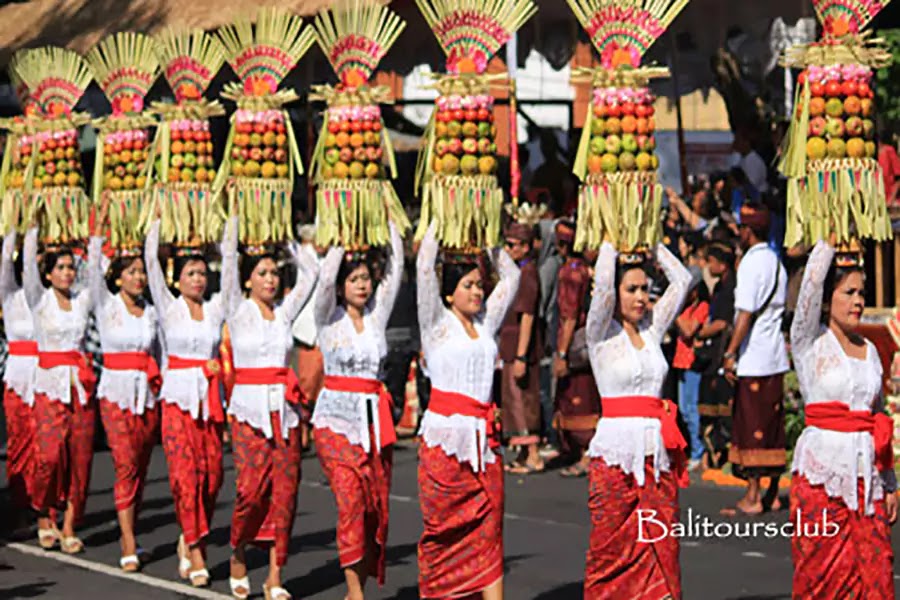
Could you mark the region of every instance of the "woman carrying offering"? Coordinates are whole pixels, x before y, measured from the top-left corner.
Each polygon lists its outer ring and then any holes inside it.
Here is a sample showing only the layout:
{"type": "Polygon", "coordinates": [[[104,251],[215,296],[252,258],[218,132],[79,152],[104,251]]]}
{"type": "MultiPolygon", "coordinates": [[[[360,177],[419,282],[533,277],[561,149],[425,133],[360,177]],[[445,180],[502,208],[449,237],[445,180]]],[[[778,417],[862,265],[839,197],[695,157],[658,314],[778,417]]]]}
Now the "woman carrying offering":
{"type": "MultiPolygon", "coordinates": [[[[26,299],[34,317],[35,335],[39,350],[38,366],[34,379],[35,465],[32,492],[32,506],[39,513],[38,534],[41,547],[52,548],[60,536],[49,516],[52,509],[65,507],[60,543],[63,553],[74,554],[83,551],[83,542],[75,536],[75,527],[83,517],[92,463],[96,408],[92,398],[96,381],[90,357],[83,352],[83,342],[91,307],[90,291],[74,292],[75,266],[73,251],[66,246],[45,247],[39,267],[38,254],[38,230],[35,226],[27,232],[24,244],[23,280],[26,299]]],[[[89,253],[89,270],[99,269],[100,252],[89,253]]]]}
{"type": "Polygon", "coordinates": [[[156,404],[161,382],[157,360],[157,312],[145,300],[147,276],[139,247],[118,248],[116,257],[106,272],[95,257],[101,255],[104,241],[101,232],[106,223],[108,200],[95,221],[94,235],[89,244],[90,268],[88,282],[103,354],[103,369],[97,391],[102,419],[115,469],[114,499],[121,533],[121,569],[131,572],[140,569],[139,548],[135,538],[135,528],[148,468],[159,425],[159,414],[156,404]]]}
{"type": "MultiPolygon", "coordinates": [[[[252,246],[245,250],[239,277],[249,295],[229,307],[227,325],[232,346],[235,382],[231,395],[228,413],[231,418],[232,445],[237,476],[237,493],[231,528],[232,549],[230,585],[233,596],[241,599],[249,597],[250,590],[245,553],[246,544],[261,543],[269,548],[269,573],[263,588],[267,600],[286,600],[292,596],[282,587],[281,569],[286,563],[300,477],[301,447],[300,443],[301,395],[296,373],[288,366],[293,343],[291,325],[314,289],[318,272],[316,260],[293,242],[287,247],[297,271],[297,281],[280,305],[275,306],[281,289],[281,277],[274,252],[264,246],[252,246]]],[[[230,258],[227,276],[234,279],[222,286],[238,286],[235,258],[230,258]]]]}
{"type": "Polygon", "coordinates": [[[385,577],[385,561],[393,448],[396,437],[391,408],[391,397],[378,378],[382,361],[387,354],[385,331],[402,280],[403,242],[396,226],[390,223],[391,247],[384,278],[373,296],[373,267],[370,254],[349,253],[342,247],[331,247],[323,264],[317,295],[315,314],[319,345],[323,353],[325,368],[325,386],[317,401],[312,421],[318,455],[336,498],[338,509],[338,542],[340,562],[345,574],[349,600],[363,599],[366,578],[374,575],[382,585],[385,577]]]}
{"type": "Polygon", "coordinates": [[[237,227],[234,221],[229,222],[221,250],[223,267],[220,292],[206,301],[208,277],[207,259],[197,246],[174,247],[174,286],[179,292],[177,298],[169,289],[158,257],[159,251],[160,221],[156,220],[150,227],[145,246],[150,289],[161,327],[161,340],[165,349],[164,378],[159,395],[162,405],[162,439],[169,469],[169,478],[174,500],[176,518],[182,532],[178,542],[179,575],[196,587],[207,586],[210,577],[205,565],[205,539],[208,534],[218,493],[222,483],[222,439],[224,412],[220,396],[220,369],[217,352],[227,307],[241,299],[237,280],[237,227]]]}
{"type": "Polygon", "coordinates": [[[804,273],[791,331],[794,361],[805,406],[806,425],[795,447],[789,513],[804,525],[792,538],[793,598],[894,598],[893,557],[890,528],[897,518],[896,481],[891,443],[893,423],[883,411],[882,368],[875,346],[859,334],[860,319],[865,306],[865,279],[860,253],[848,250],[837,255],[832,244],[820,240],[812,251],[804,273]]]}
{"type": "MultiPolygon", "coordinates": [[[[21,253],[16,256],[16,232],[11,230],[3,239],[0,267],[0,295],[8,353],[3,378],[4,387],[3,404],[7,430],[7,477],[13,508],[17,511],[16,522],[23,525],[31,505],[30,494],[35,461],[35,423],[33,413],[34,400],[33,387],[38,360],[38,347],[35,338],[33,318],[21,284],[23,263],[21,253]]],[[[41,544],[55,542],[56,535],[52,533],[41,538],[41,544]]]]}
{"type": "Polygon", "coordinates": [[[669,368],[659,345],[685,300],[691,279],[689,271],[661,243],[656,246],[656,258],[670,285],[650,312],[648,308],[648,280],[644,253],[618,254],[613,244],[606,240],[601,246],[595,269],[594,291],[585,331],[591,362],[602,399],[602,415],[587,453],[591,457],[589,506],[592,522],[583,593],[586,599],[613,597],[656,599],[681,597],[678,538],[670,536],[649,543],[646,538],[658,538],[658,532],[645,531],[642,541],[639,516],[643,510],[656,511],[656,519],[670,525],[678,519],[678,488],[685,464],[685,442],[676,426],[676,407],[659,396],[669,368]]]}
{"type": "Polygon", "coordinates": [[[421,245],[417,261],[418,309],[425,360],[432,385],[430,401],[421,425],[422,443],[419,448],[419,497],[425,528],[418,549],[420,595],[424,598],[462,597],[480,594],[483,599],[503,598],[503,469],[492,403],[492,388],[498,351],[495,336],[516,293],[521,273],[507,253],[496,249],[491,255],[501,278],[484,305],[484,281],[480,267],[471,257],[445,253],[440,281],[434,271],[439,248],[432,223],[421,245]]]}

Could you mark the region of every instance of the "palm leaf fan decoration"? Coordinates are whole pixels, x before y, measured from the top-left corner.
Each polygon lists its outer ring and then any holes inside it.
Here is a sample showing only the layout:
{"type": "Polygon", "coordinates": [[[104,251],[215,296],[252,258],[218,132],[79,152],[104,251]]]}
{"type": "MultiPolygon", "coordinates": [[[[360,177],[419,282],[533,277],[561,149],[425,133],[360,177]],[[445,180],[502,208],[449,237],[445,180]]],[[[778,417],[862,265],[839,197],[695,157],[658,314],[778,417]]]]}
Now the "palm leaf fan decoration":
{"type": "Polygon", "coordinates": [[[479,252],[481,248],[496,246],[499,241],[503,193],[496,178],[497,167],[496,126],[494,122],[494,99],[490,92],[491,85],[509,85],[506,74],[486,74],[489,60],[538,9],[532,0],[416,0],[417,4],[447,56],[447,74],[436,76],[432,87],[438,91],[435,111],[425,133],[426,138],[419,156],[415,185],[421,198],[422,210],[416,238],[421,240],[433,220],[436,224],[436,236],[446,252],[466,254],[479,252]]]}
{"type": "Polygon", "coordinates": [[[22,234],[26,225],[27,209],[23,208],[28,196],[24,192],[26,176],[32,157],[33,135],[26,131],[26,117],[34,118],[39,109],[30,94],[28,87],[17,72],[29,61],[30,49],[17,51],[11,58],[9,68],[10,81],[23,111],[22,115],[7,119],[0,120],[0,128],[7,131],[5,146],[0,167],[0,232],[4,235],[14,228],[22,234]]]}
{"type": "Polygon", "coordinates": [[[90,204],[85,191],[78,139],[79,128],[91,121],[87,115],[74,112],[76,105],[93,76],[85,60],[75,52],[57,47],[43,47],[28,52],[16,67],[16,73],[27,86],[36,108],[36,117],[26,119],[26,132],[33,134],[31,159],[25,178],[25,193],[30,192],[29,209],[39,224],[42,240],[48,244],[65,244],[85,239],[89,233],[90,204]]]}
{"type": "Polygon", "coordinates": [[[156,103],[153,108],[162,118],[155,143],[160,158],[155,187],[155,201],[160,210],[160,238],[162,242],[195,249],[221,239],[225,216],[222,194],[212,189],[216,174],[210,123],[212,117],[224,116],[225,110],[217,100],[207,100],[203,95],[225,61],[225,50],[218,37],[197,28],[169,27],[157,35],[157,50],[163,73],[175,96],[175,104],[156,103]]]}
{"type": "Polygon", "coordinates": [[[573,75],[573,83],[590,83],[593,89],[591,102],[577,152],[573,170],[582,182],[579,197],[575,250],[596,249],[607,236],[622,253],[639,252],[658,243],[663,191],[657,176],[659,162],[655,152],[654,96],[649,89],[649,80],[668,76],[668,69],[641,65],[644,55],[687,5],[687,0],[567,0],[600,56],[600,67],[591,69],[577,69],[573,75]]]}
{"type": "Polygon", "coordinates": [[[302,173],[302,165],[295,135],[283,105],[299,98],[293,90],[278,90],[278,86],[316,40],[312,28],[303,28],[302,18],[277,8],[260,8],[257,13],[255,25],[248,17],[219,30],[219,36],[225,49],[226,59],[241,81],[227,85],[222,96],[237,103],[223,161],[214,186],[216,190],[227,188],[229,207],[238,211],[240,240],[248,247],[256,248],[293,238],[292,225],[291,196],[295,173],[302,173]]]}
{"type": "Polygon", "coordinates": [[[387,130],[382,119],[379,104],[391,101],[386,86],[369,86],[369,80],[380,62],[405,27],[405,23],[389,9],[370,0],[354,0],[342,8],[321,12],[314,21],[317,41],[341,81],[337,87],[325,85],[315,87],[312,99],[325,101],[327,105],[323,128],[314,152],[313,175],[317,185],[316,238],[319,245],[342,245],[351,250],[364,250],[371,246],[382,246],[389,242],[388,222],[392,219],[402,232],[411,226],[385,170],[385,162],[392,178],[396,177],[396,164],[387,130]]]}
{"type": "Polygon", "coordinates": [[[144,112],[146,96],[159,74],[159,66],[155,41],[150,37],[136,32],[121,32],[106,37],[87,54],[86,58],[100,87],[110,102],[113,114],[93,121],[99,135],[93,180],[93,196],[95,204],[109,203],[109,243],[120,254],[140,253],[146,224],[151,207],[150,187],[152,166],[155,158],[149,128],[157,123],[152,113],[144,112]]]}
{"type": "Polygon", "coordinates": [[[801,69],[788,133],[778,169],[788,178],[785,246],[791,247],[799,243],[810,245],[835,233],[839,244],[847,244],[857,239],[888,240],[893,234],[887,208],[883,176],[876,157],[874,71],[891,63],[892,57],[882,40],[872,38],[864,28],[891,0],[813,0],[813,6],[822,25],[823,38],[819,41],[788,48],[783,61],[785,67],[801,69]]]}

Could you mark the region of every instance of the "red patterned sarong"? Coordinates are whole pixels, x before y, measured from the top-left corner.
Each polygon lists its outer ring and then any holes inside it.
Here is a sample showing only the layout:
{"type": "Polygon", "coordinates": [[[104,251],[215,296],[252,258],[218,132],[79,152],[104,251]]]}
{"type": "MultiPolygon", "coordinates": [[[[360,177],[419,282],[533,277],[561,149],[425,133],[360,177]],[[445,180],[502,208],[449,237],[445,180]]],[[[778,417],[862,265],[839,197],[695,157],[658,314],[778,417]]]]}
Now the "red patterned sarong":
{"type": "Polygon", "coordinates": [[[157,437],[159,420],[157,407],[146,409],[143,415],[137,415],[121,408],[105,398],[100,398],[101,417],[110,449],[115,471],[114,498],[116,510],[121,511],[134,506],[136,516],[140,509],[147,471],[157,437]]]}
{"type": "Polygon", "coordinates": [[[584,600],[616,599],[620,598],[654,600],[668,598],[681,599],[681,589],[678,538],[669,534],[654,542],[663,532],[661,527],[652,523],[651,518],[664,523],[668,529],[679,519],[678,486],[673,473],[660,472],[658,483],[655,479],[652,456],[645,461],[645,484],[638,486],[633,475],[624,473],[621,468],[608,466],[602,459],[591,459],[589,505],[592,523],[586,566],[584,589],[584,600]],[[642,514],[645,521],[639,522],[642,514]]]}
{"type": "Polygon", "coordinates": [[[389,516],[389,496],[391,480],[393,447],[388,445],[379,452],[375,450],[374,428],[370,428],[371,451],[367,454],[361,446],[349,443],[345,437],[326,428],[316,428],[314,432],[317,454],[335,496],[338,511],[337,542],[341,567],[346,568],[365,559],[367,550],[372,548],[376,550],[377,561],[368,574],[378,579],[379,586],[385,582],[385,555],[389,516]]]}
{"type": "Polygon", "coordinates": [[[484,472],[475,472],[469,464],[460,462],[454,457],[448,457],[441,447],[430,448],[422,442],[419,447],[418,481],[420,506],[424,523],[424,530],[418,546],[419,590],[421,598],[455,598],[477,594],[503,578],[503,511],[504,507],[502,458],[498,455],[494,463],[484,464],[484,472]]]}
{"type": "Polygon", "coordinates": [[[7,432],[7,477],[11,496],[14,507],[18,509],[24,509],[30,506],[30,496],[34,467],[34,452],[35,424],[32,410],[13,389],[7,387],[4,392],[3,403],[7,432]]]}
{"type": "Polygon", "coordinates": [[[233,456],[237,473],[237,491],[231,529],[231,546],[236,547],[251,543],[275,543],[276,559],[279,566],[286,564],[289,542],[294,520],[301,467],[301,448],[299,428],[290,428],[287,441],[282,437],[280,419],[277,413],[271,413],[273,436],[270,440],[248,424],[235,420],[231,423],[233,456]]]}
{"type": "Polygon", "coordinates": [[[814,598],[818,600],[857,598],[869,600],[885,600],[894,598],[893,564],[894,558],[891,543],[891,527],[886,513],[884,501],[875,501],[875,515],[865,516],[863,479],[859,479],[858,489],[859,507],[856,511],[850,510],[841,498],[830,498],[822,485],[812,486],[804,476],[795,473],[790,494],[790,519],[796,524],[799,510],[802,527],[792,538],[792,557],[794,565],[792,597],[796,599],[814,598]],[[825,537],[823,514],[827,515],[828,529],[838,533],[832,537],[825,537]]]}
{"type": "Polygon", "coordinates": [[[195,419],[176,405],[162,402],[162,441],[168,464],[169,480],[175,506],[176,517],[187,545],[195,545],[208,535],[217,497],[223,481],[222,444],[222,421],[195,419]]]}
{"type": "Polygon", "coordinates": [[[35,441],[35,466],[32,490],[32,507],[43,515],[52,508],[64,507],[67,502],[73,505],[76,524],[81,521],[84,511],[92,464],[96,408],[92,401],[83,406],[78,399],[77,392],[74,386],[71,390],[71,403],[67,405],[42,393],[35,393],[34,415],[36,428],[35,441]]]}

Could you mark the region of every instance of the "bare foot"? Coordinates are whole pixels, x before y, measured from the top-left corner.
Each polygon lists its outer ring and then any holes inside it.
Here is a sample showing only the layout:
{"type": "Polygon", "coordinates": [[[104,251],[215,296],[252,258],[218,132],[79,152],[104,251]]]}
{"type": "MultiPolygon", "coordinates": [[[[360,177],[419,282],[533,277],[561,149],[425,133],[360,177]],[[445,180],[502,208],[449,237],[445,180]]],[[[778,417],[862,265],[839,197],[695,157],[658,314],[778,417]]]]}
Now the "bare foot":
{"type": "Polygon", "coordinates": [[[763,506],[761,502],[753,503],[748,502],[746,499],[739,500],[734,508],[725,508],[720,511],[720,515],[733,517],[739,514],[748,515],[760,515],[763,511],[763,506]]]}
{"type": "Polygon", "coordinates": [[[781,502],[779,498],[776,496],[774,500],[772,502],[769,508],[770,511],[780,511],[783,507],[781,502]]]}

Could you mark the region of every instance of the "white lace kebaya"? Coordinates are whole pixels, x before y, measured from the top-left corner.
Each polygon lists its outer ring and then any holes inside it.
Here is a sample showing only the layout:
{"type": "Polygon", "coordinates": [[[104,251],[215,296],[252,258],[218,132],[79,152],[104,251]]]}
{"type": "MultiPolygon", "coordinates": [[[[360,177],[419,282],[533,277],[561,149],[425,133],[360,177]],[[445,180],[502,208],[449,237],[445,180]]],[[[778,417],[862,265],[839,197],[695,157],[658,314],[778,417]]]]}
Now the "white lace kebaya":
{"type": "MultiPolygon", "coordinates": [[[[801,393],[805,404],[832,402],[846,403],[851,411],[881,411],[884,404],[882,393],[882,368],[876,348],[871,341],[866,340],[866,359],[855,359],[846,354],[834,334],[820,321],[825,281],[836,251],[824,241],[819,241],[810,254],[803,277],[791,329],[792,350],[801,393]]],[[[874,443],[872,434],[867,432],[840,432],[808,426],[803,430],[794,450],[792,472],[802,474],[813,485],[823,485],[829,497],[841,498],[851,510],[859,510],[858,479],[863,477],[865,514],[874,515],[874,501],[883,499],[885,490],[893,493],[896,489],[896,476],[891,470],[878,474],[874,458],[874,443]]]]}
{"type": "MultiPolygon", "coordinates": [[[[519,268],[504,250],[496,249],[491,252],[493,263],[499,272],[500,280],[485,303],[486,310],[473,321],[478,338],[471,339],[459,318],[443,305],[440,295],[440,286],[435,270],[435,263],[439,249],[432,224],[421,244],[417,260],[417,294],[419,322],[427,372],[433,389],[464,395],[485,404],[491,404],[491,393],[498,350],[495,336],[517,292],[520,276],[519,268]]],[[[497,461],[494,452],[489,448],[485,421],[476,417],[456,414],[448,417],[426,410],[421,425],[421,436],[428,447],[438,446],[449,456],[454,456],[461,462],[468,462],[475,471],[497,461]]]]}
{"type": "MultiPolygon", "coordinates": [[[[24,290],[15,282],[14,267],[14,255],[16,244],[16,233],[13,231],[4,237],[2,248],[2,262],[0,262],[0,299],[2,306],[6,339],[10,343],[35,341],[35,333],[32,312],[28,305],[24,290]]],[[[3,379],[6,386],[17,394],[27,406],[33,406],[34,401],[33,392],[34,379],[38,361],[37,356],[24,356],[10,353],[7,358],[3,379]]]]}
{"type": "MultiPolygon", "coordinates": [[[[362,332],[358,332],[343,306],[337,305],[335,285],[345,252],[340,246],[331,248],[323,262],[316,291],[315,319],[318,332],[318,345],[323,354],[325,375],[377,380],[381,373],[381,364],[387,353],[385,330],[402,281],[403,269],[403,241],[394,224],[390,222],[391,246],[384,276],[364,311],[362,332]]],[[[317,399],[312,421],[316,427],[325,428],[345,437],[351,445],[360,445],[367,454],[370,450],[368,414],[372,414],[377,450],[381,451],[380,425],[377,394],[364,394],[331,390],[325,387],[317,399]]]]}
{"type": "MultiPolygon", "coordinates": [[[[71,311],[61,309],[53,288],[45,288],[41,280],[37,259],[38,228],[31,228],[26,234],[24,245],[23,283],[27,302],[32,311],[35,328],[35,337],[41,352],[83,352],[84,337],[91,308],[91,294],[85,289],[71,297],[71,311]]],[[[35,374],[34,392],[46,394],[49,398],[68,405],[72,402],[71,389],[75,388],[78,401],[84,406],[90,400],[80,380],[78,367],[64,365],[45,369],[38,367],[35,374]]],[[[100,254],[95,252],[88,256],[89,268],[99,268],[100,254]]]]}
{"type": "Polygon", "coordinates": [[[145,244],[145,260],[147,267],[149,285],[160,325],[160,341],[163,351],[163,362],[161,366],[163,383],[159,396],[167,403],[175,405],[194,418],[209,420],[208,381],[201,367],[168,370],[168,356],[175,356],[186,359],[209,360],[217,357],[222,327],[226,317],[226,306],[240,301],[241,297],[237,271],[237,218],[232,218],[226,226],[225,239],[221,245],[222,263],[221,291],[202,304],[203,319],[199,321],[193,319],[186,301],[180,297],[176,298],[167,287],[164,273],[158,259],[160,223],[156,220],[151,226],[145,244]]]}
{"type": "MultiPolygon", "coordinates": [[[[274,311],[274,320],[265,319],[258,304],[253,299],[242,299],[229,307],[227,320],[232,348],[235,371],[245,368],[283,368],[288,366],[290,353],[293,347],[291,325],[308,299],[315,286],[318,273],[318,266],[315,260],[306,253],[301,251],[298,244],[292,243],[288,247],[298,271],[296,284],[274,311]]],[[[273,437],[271,413],[277,413],[280,418],[282,438],[288,439],[290,430],[298,426],[300,421],[298,408],[291,405],[285,399],[285,386],[279,383],[266,385],[250,384],[234,384],[227,413],[238,421],[246,423],[269,438],[273,437]]],[[[228,285],[238,285],[236,258],[232,258],[235,264],[228,266],[235,280],[228,285]]]]}
{"type": "MultiPolygon", "coordinates": [[[[603,242],[595,267],[594,290],[586,325],[586,339],[589,349],[591,366],[602,398],[641,396],[659,397],[669,368],[660,346],[662,339],[681,309],[690,284],[691,274],[663,244],[657,244],[656,257],[669,283],[665,293],[639,325],[643,348],[637,350],[620,323],[613,319],[616,303],[615,277],[617,252],[609,242],[603,242]]],[[[661,472],[669,472],[670,463],[662,438],[660,421],[655,418],[625,417],[623,418],[600,418],[588,450],[588,455],[593,458],[601,458],[610,466],[618,466],[624,473],[634,475],[637,484],[643,487],[645,480],[644,457],[652,455],[656,480],[661,472]]]]}
{"type": "MultiPolygon", "coordinates": [[[[101,261],[91,261],[89,265],[88,282],[103,355],[127,352],[146,353],[156,358],[158,354],[157,339],[157,316],[154,306],[145,306],[140,318],[129,312],[121,295],[111,293],[107,286],[101,261]]],[[[102,398],[135,415],[140,415],[156,406],[157,397],[150,389],[147,375],[144,371],[103,368],[97,390],[97,397],[102,398]]],[[[102,253],[104,238],[92,237],[89,244],[89,256],[102,253]]]]}

